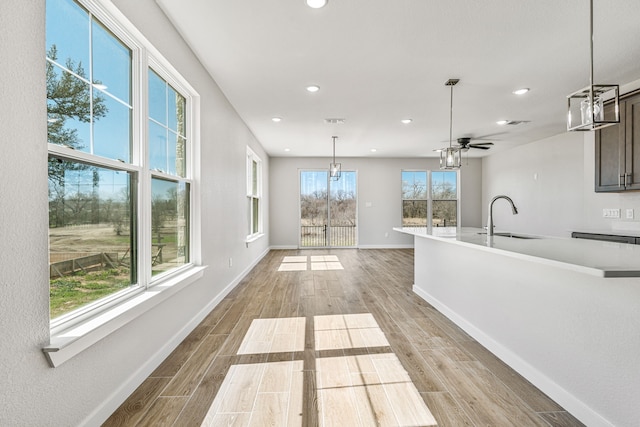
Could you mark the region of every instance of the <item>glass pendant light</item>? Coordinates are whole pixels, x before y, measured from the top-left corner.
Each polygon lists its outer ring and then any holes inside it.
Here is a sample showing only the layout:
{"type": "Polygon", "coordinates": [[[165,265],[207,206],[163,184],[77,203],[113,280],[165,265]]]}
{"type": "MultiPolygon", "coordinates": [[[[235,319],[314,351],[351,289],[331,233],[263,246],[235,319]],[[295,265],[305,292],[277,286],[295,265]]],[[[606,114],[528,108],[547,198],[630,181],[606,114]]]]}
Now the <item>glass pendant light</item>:
{"type": "Polygon", "coordinates": [[[329,165],[330,176],[332,180],[337,181],[340,179],[341,175],[341,163],[336,163],[335,158],[335,146],[336,140],[338,137],[336,136],[332,136],[333,142],[333,162],[329,165]]]}
{"type": "Polygon", "coordinates": [[[461,166],[461,152],[459,147],[452,147],[452,126],[453,104],[453,88],[459,81],[459,79],[449,79],[445,84],[446,86],[450,86],[450,130],[449,147],[438,150],[440,151],[440,169],[450,170],[455,169],[459,169],[461,166]]]}
{"type": "Polygon", "coordinates": [[[614,84],[593,84],[593,0],[590,1],[590,84],[585,88],[568,95],[567,128],[568,131],[589,131],[599,129],[619,123],[619,86],[614,84]]]}

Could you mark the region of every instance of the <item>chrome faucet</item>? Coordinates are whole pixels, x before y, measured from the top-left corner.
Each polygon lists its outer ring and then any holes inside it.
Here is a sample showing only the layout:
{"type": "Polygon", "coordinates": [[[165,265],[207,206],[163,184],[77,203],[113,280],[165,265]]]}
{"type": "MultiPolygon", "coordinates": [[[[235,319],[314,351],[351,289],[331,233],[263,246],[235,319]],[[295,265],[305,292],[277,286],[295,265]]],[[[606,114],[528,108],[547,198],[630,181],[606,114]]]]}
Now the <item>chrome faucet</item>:
{"type": "Polygon", "coordinates": [[[503,199],[507,200],[510,204],[514,215],[518,213],[517,209],[511,198],[505,195],[498,195],[493,198],[489,204],[488,209],[487,236],[494,236],[494,230],[492,210],[493,205],[495,201],[499,199],[503,199]]]}

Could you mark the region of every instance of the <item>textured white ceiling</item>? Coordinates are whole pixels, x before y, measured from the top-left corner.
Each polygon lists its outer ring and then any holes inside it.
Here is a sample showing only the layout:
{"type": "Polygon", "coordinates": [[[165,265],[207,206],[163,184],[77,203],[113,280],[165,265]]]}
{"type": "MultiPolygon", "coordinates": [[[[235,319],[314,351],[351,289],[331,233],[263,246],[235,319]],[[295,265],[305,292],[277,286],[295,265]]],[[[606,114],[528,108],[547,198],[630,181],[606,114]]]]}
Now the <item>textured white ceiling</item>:
{"type": "MultiPolygon", "coordinates": [[[[331,156],[331,135],[338,135],[337,156],[426,157],[437,155],[432,150],[448,145],[450,90],[444,83],[450,78],[461,79],[454,88],[453,138],[485,136],[496,144],[490,151],[470,150],[469,156],[480,156],[563,132],[565,128],[566,95],[589,84],[589,2],[585,0],[331,0],[323,9],[311,9],[301,0],[156,0],[200,59],[245,122],[271,156],[331,156]],[[501,119],[530,121],[517,126],[499,126],[495,122],[501,119]],[[517,98],[511,91],[521,87],[532,88],[529,94],[517,98]],[[325,118],[344,118],[346,123],[338,125],[325,124],[325,118]],[[304,90],[310,83],[322,89],[313,95],[304,90]],[[413,118],[410,125],[401,124],[400,119],[413,118]],[[279,124],[270,120],[275,116],[283,118],[279,124]]],[[[640,79],[640,0],[594,0],[594,31],[595,83],[627,84],[640,79]]]]}

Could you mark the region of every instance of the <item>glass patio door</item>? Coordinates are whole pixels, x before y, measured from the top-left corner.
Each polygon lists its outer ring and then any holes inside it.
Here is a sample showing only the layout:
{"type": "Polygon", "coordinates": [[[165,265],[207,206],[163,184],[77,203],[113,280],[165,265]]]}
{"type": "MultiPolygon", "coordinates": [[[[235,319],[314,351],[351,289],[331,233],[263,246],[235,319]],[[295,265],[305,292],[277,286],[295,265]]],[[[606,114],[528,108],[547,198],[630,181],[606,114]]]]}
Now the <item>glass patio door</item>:
{"type": "Polygon", "coordinates": [[[339,180],[331,180],[327,170],[301,170],[300,175],[300,247],[355,247],[357,243],[357,204],[356,171],[343,171],[339,180]]]}

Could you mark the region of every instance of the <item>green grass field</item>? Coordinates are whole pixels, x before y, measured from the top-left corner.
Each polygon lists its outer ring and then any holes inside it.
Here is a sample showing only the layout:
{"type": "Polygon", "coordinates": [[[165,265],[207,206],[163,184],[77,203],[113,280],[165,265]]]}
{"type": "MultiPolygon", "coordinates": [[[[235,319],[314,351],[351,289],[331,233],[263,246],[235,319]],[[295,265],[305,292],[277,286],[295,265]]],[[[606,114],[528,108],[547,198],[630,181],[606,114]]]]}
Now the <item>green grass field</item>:
{"type": "Polygon", "coordinates": [[[118,268],[85,273],[79,272],[67,277],[56,279],[50,281],[50,315],[52,319],[108,295],[112,294],[130,286],[130,281],[128,269],[122,268],[118,268]]]}

